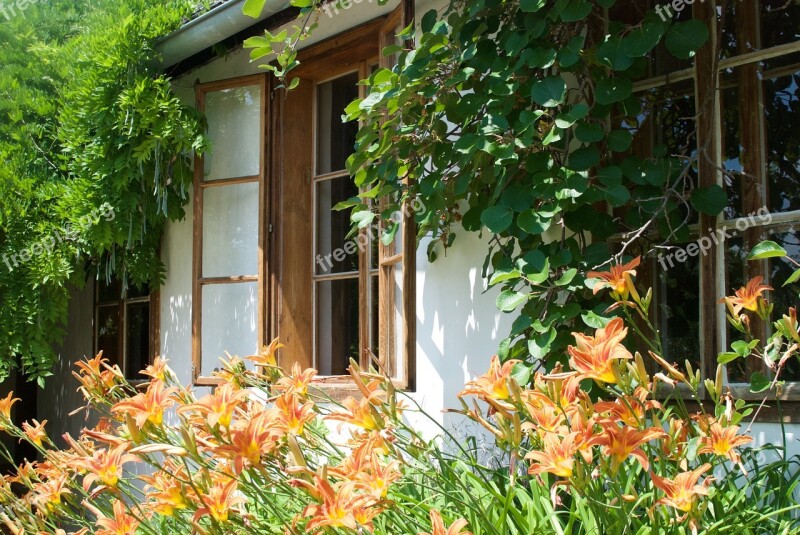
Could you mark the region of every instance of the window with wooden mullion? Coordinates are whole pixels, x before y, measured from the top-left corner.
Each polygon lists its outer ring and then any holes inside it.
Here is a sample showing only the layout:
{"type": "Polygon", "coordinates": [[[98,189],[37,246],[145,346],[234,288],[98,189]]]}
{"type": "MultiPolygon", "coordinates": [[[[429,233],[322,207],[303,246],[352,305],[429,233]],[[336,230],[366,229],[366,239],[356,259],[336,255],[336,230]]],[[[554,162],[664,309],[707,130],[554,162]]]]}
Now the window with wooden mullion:
{"type": "Polygon", "coordinates": [[[198,109],[206,114],[212,151],[195,161],[194,213],[192,351],[194,383],[202,385],[216,384],[211,372],[220,368],[220,361],[227,353],[243,357],[257,353],[264,342],[264,254],[265,246],[264,209],[266,101],[267,85],[266,75],[256,75],[218,82],[197,85],[198,109]]]}
{"type": "Polygon", "coordinates": [[[109,284],[98,282],[95,287],[94,334],[94,352],[102,352],[112,365],[118,365],[125,377],[131,381],[136,381],[144,379],[139,373],[149,364],[158,351],[158,318],[157,309],[158,305],[157,292],[151,293],[149,289],[128,288],[124,295],[120,284],[116,282],[109,284]]]}
{"type": "MultiPolygon", "coordinates": [[[[753,277],[760,276],[775,289],[769,293],[777,314],[781,314],[795,304],[783,284],[793,268],[783,259],[749,262],[745,260],[747,253],[760,241],[770,239],[782,245],[796,261],[800,258],[800,136],[796,132],[800,131],[800,33],[796,22],[800,16],[800,6],[787,2],[746,0],[728,4],[722,24],[722,59],[720,66],[722,113],[717,126],[723,147],[721,165],[725,171],[720,183],[728,193],[728,206],[717,222],[718,232],[731,235],[724,250],[719,252],[717,261],[725,268],[726,279],[719,289],[718,298],[727,295],[753,277]]],[[[748,361],[738,360],[728,366],[728,380],[739,395],[749,395],[745,385],[754,371],[766,372],[763,362],[754,358],[748,361]]],[[[755,337],[764,340],[770,333],[772,326],[766,322],[752,321],[755,337]]],[[[738,333],[724,325],[719,333],[725,347],[740,337],[738,333]]],[[[800,381],[800,369],[792,363],[784,372],[784,380],[800,381]]],[[[794,396],[792,387],[784,391],[794,396]]]]}

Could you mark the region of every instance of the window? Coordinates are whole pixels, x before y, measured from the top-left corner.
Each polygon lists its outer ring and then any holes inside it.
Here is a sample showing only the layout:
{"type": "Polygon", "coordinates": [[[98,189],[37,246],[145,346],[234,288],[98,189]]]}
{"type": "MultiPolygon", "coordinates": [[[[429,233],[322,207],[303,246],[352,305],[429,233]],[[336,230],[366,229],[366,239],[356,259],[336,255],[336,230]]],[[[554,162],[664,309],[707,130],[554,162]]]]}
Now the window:
{"type": "MultiPolygon", "coordinates": [[[[277,336],[287,347],[278,355],[285,369],[295,363],[317,369],[325,382],[336,388],[350,385],[345,377],[351,359],[383,367],[401,387],[409,387],[413,378],[414,323],[414,255],[402,254],[417,247],[412,217],[400,216],[394,242],[386,246],[380,241],[381,228],[365,228],[353,236],[349,210],[335,210],[336,205],[360,194],[345,166],[355,146],[359,125],[341,122],[345,107],[354,99],[366,96],[359,82],[380,65],[390,66],[390,58],[380,58],[379,47],[393,38],[402,19],[401,11],[300,52],[299,87],[289,92],[272,88],[273,80],[263,75],[197,86],[198,106],[206,112],[213,153],[197,160],[195,172],[195,211],[193,345],[196,384],[214,384],[210,376],[226,351],[243,357],[254,353],[266,342],[277,336]]],[[[383,201],[375,200],[377,211],[383,201]]]]}
{"type": "Polygon", "coordinates": [[[266,74],[224,82],[199,85],[197,89],[198,107],[206,113],[212,150],[205,158],[198,158],[195,169],[194,214],[195,220],[193,318],[193,374],[196,384],[212,384],[211,372],[220,367],[220,360],[227,354],[245,356],[255,354],[264,342],[263,297],[264,265],[262,252],[264,248],[263,201],[264,186],[266,101],[267,86],[266,74]]]}
{"type": "MultiPolygon", "coordinates": [[[[667,359],[680,362],[687,358],[712,377],[716,366],[713,356],[736,339],[723,320],[725,311],[719,300],[758,274],[775,287],[772,297],[777,312],[795,304],[789,301],[790,293],[780,288],[790,269],[784,260],[745,263],[744,257],[755,244],[767,238],[782,244],[796,260],[800,255],[800,121],[800,4],[783,0],[720,1],[699,3],[679,14],[680,18],[696,17],[709,23],[713,40],[698,52],[693,65],[666,59],[661,50],[654,53],[642,81],[635,87],[643,100],[649,100],[652,119],[645,113],[625,125],[636,134],[633,151],[645,157],[654,150],[666,150],[693,163],[688,171],[690,181],[700,186],[720,185],[728,192],[729,206],[717,218],[685,211],[689,232],[671,237],[672,255],[665,251],[650,260],[642,275],[653,287],[656,295],[655,318],[665,338],[667,359]],[[712,244],[706,254],[687,255],[687,245],[705,240],[712,244]]],[[[758,361],[739,362],[729,368],[728,382],[740,397],[747,397],[750,373],[764,371],[758,361]]],[[[612,19],[642,18],[653,4],[618,1],[610,14],[612,19]]],[[[800,369],[787,369],[786,380],[800,380],[800,369]]],[[[770,324],[758,325],[759,335],[768,336],[770,324]]]]}
{"type": "Polygon", "coordinates": [[[130,287],[124,292],[121,284],[117,281],[109,284],[98,282],[95,287],[94,328],[94,345],[95,353],[102,351],[104,356],[113,365],[118,365],[128,380],[134,381],[144,379],[139,373],[147,367],[158,352],[159,343],[158,330],[158,303],[157,293],[151,294],[149,288],[141,288],[130,287]]]}

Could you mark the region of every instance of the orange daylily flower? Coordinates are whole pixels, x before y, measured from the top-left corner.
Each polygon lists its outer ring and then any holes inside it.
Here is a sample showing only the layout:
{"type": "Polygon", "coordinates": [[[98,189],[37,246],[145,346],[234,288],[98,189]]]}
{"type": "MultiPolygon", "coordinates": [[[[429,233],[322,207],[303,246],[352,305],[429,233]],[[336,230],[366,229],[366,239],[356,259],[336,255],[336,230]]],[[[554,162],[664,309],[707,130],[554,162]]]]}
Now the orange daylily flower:
{"type": "Polygon", "coordinates": [[[512,392],[510,384],[514,381],[511,375],[514,367],[520,361],[515,359],[509,360],[501,364],[499,357],[495,354],[491,359],[489,369],[487,373],[466,384],[464,389],[457,395],[461,397],[473,395],[488,403],[497,411],[506,412],[513,410],[513,406],[509,402],[512,392]]]}
{"type": "Polygon", "coordinates": [[[276,354],[278,350],[285,347],[285,345],[279,342],[279,338],[274,338],[268,346],[264,346],[260,355],[255,355],[247,357],[247,360],[249,360],[258,366],[269,368],[275,368],[278,366],[277,361],[276,354]]]}
{"type": "Polygon", "coordinates": [[[47,420],[42,421],[41,423],[34,419],[32,421],[34,425],[23,421],[22,428],[25,434],[30,441],[40,447],[42,446],[42,442],[47,439],[47,435],[44,429],[47,420]]]}
{"type": "Polygon", "coordinates": [[[145,370],[140,372],[141,375],[149,376],[151,379],[161,381],[165,383],[173,376],[173,373],[167,364],[167,360],[158,355],[152,364],[148,365],[145,370]]]}
{"type": "Polygon", "coordinates": [[[575,456],[581,448],[580,434],[574,431],[562,439],[551,434],[544,437],[542,451],[533,451],[527,454],[524,458],[535,460],[529,468],[528,473],[535,476],[546,471],[562,478],[570,478],[573,472],[575,456]]]}
{"type": "Polygon", "coordinates": [[[325,420],[339,421],[357,426],[368,431],[373,431],[383,429],[383,422],[376,409],[372,404],[368,398],[362,398],[359,402],[352,397],[348,397],[342,403],[346,410],[332,413],[325,416],[325,420]]]}
{"type": "Polygon", "coordinates": [[[261,413],[251,418],[246,422],[236,422],[230,429],[230,444],[214,447],[214,453],[232,459],[235,474],[240,474],[247,466],[256,466],[260,464],[262,456],[271,453],[277,446],[277,442],[282,432],[273,424],[277,414],[274,410],[261,413]]]}
{"type": "MultiPolygon", "coordinates": [[[[367,459],[358,470],[354,470],[347,476],[357,487],[361,488],[374,498],[378,500],[385,498],[391,485],[403,476],[400,470],[400,462],[396,460],[383,464],[379,460],[378,456],[371,452],[363,456],[367,459]]],[[[366,452],[368,450],[364,449],[362,451],[366,452]]]]}
{"type": "Polygon", "coordinates": [[[437,510],[433,509],[430,511],[431,529],[431,533],[421,533],[418,535],[472,535],[470,532],[462,531],[468,522],[462,518],[451,524],[449,528],[445,527],[443,520],[440,514],[437,510]]]}
{"type": "Polygon", "coordinates": [[[132,516],[128,514],[122,501],[116,500],[113,505],[114,518],[110,518],[100,515],[96,522],[97,526],[103,528],[97,531],[95,535],[135,535],[140,522],[132,516]]]}
{"type": "Polygon", "coordinates": [[[619,264],[611,266],[610,270],[605,272],[591,271],[587,273],[587,279],[599,279],[602,281],[596,283],[593,289],[593,295],[605,288],[610,288],[614,298],[623,301],[627,300],[629,293],[636,292],[631,277],[636,275],[635,268],[639,266],[641,258],[637,257],[625,264],[619,264]]]}
{"type": "Polygon", "coordinates": [[[68,476],[62,473],[60,476],[35,485],[33,488],[33,494],[31,503],[40,509],[43,513],[48,514],[53,512],[61,503],[63,495],[72,493],[67,487],[68,476]]]}
{"type": "Polygon", "coordinates": [[[732,316],[736,317],[742,309],[748,310],[754,312],[758,310],[758,303],[764,291],[772,290],[773,288],[765,284],[761,284],[763,277],[759,275],[753,278],[743,287],[735,291],[735,296],[723,298],[720,302],[725,302],[733,313],[732,316]]]}
{"type": "Polygon", "coordinates": [[[139,459],[134,455],[127,453],[127,444],[123,444],[112,449],[102,449],[95,451],[92,457],[80,463],[80,468],[86,469],[89,473],[84,477],[83,484],[84,490],[88,490],[94,482],[99,480],[102,484],[108,487],[116,487],[122,472],[122,466],[127,463],[131,462],[135,462],[139,459]]]}
{"type": "Polygon", "coordinates": [[[649,393],[640,386],[636,388],[633,396],[624,396],[612,401],[597,402],[594,406],[595,412],[599,414],[608,414],[612,416],[611,421],[620,421],[634,428],[640,426],[645,420],[647,411],[661,408],[661,404],[653,400],[647,400],[649,393]]]}
{"type": "Polygon", "coordinates": [[[685,513],[690,512],[693,508],[698,496],[706,496],[708,493],[707,487],[713,478],[706,478],[702,486],[696,484],[701,475],[712,467],[707,463],[692,471],[684,472],[679,474],[673,479],[663,478],[651,472],[651,475],[654,485],[665,493],[665,497],[658,500],[657,504],[662,504],[676,509],[685,513]]]}
{"type": "Polygon", "coordinates": [[[146,483],[147,497],[151,500],[148,504],[159,514],[163,516],[173,516],[177,510],[182,510],[187,508],[189,504],[185,492],[184,486],[175,476],[173,472],[168,475],[160,471],[152,476],[141,476],[140,479],[146,483]]]}
{"type": "Polygon", "coordinates": [[[736,450],[740,446],[751,442],[752,438],[748,436],[738,435],[739,426],[724,427],[715,421],[709,427],[707,436],[703,437],[701,441],[702,446],[698,449],[698,453],[708,453],[726,457],[734,463],[740,463],[740,458],[736,450]]]}
{"type": "Polygon", "coordinates": [[[7,424],[11,422],[11,411],[12,407],[16,402],[21,400],[18,398],[13,398],[13,392],[9,392],[7,396],[0,400],[0,430],[6,429],[7,424]]]}
{"type": "Polygon", "coordinates": [[[621,318],[613,318],[606,327],[598,329],[594,337],[589,336],[579,333],[572,333],[576,340],[577,347],[573,346],[568,346],[568,352],[570,356],[570,366],[584,378],[589,378],[614,385],[617,381],[613,368],[615,360],[632,359],[632,354],[621,344],[627,335],[627,331],[621,318]]]}
{"type": "Polygon", "coordinates": [[[549,398],[540,392],[530,391],[525,391],[522,395],[522,399],[523,405],[526,411],[531,418],[532,422],[524,422],[523,429],[533,428],[542,438],[549,434],[558,434],[567,428],[567,416],[565,410],[559,407],[549,398]]]}
{"type": "Polygon", "coordinates": [[[205,516],[210,516],[218,522],[227,522],[229,518],[231,510],[237,505],[246,501],[243,496],[236,496],[237,486],[237,480],[233,479],[227,483],[218,480],[206,493],[204,493],[200,502],[206,504],[196,510],[193,520],[196,521],[205,516]]]}
{"type": "Polygon", "coordinates": [[[286,433],[290,433],[296,435],[302,435],[306,424],[314,420],[317,417],[313,410],[314,406],[313,402],[308,401],[302,404],[298,396],[292,393],[285,393],[278,397],[275,402],[275,407],[278,411],[277,422],[283,429],[286,433]]]}
{"type": "Polygon", "coordinates": [[[140,393],[127,400],[120,401],[110,409],[112,413],[119,413],[125,415],[129,415],[133,417],[138,428],[141,429],[149,422],[158,427],[162,425],[164,412],[176,402],[170,396],[178,390],[174,387],[167,388],[162,381],[156,380],[150,383],[145,393],[140,393]]]}
{"type": "Polygon", "coordinates": [[[88,398],[95,394],[102,394],[106,392],[114,386],[124,380],[124,376],[117,365],[111,366],[108,364],[108,360],[103,358],[103,352],[101,351],[93,358],[78,362],[76,365],[78,372],[73,372],[73,376],[77,378],[81,384],[78,390],[83,392],[84,396],[88,398]]]}
{"type": "Polygon", "coordinates": [[[649,467],[649,461],[641,446],[652,440],[665,437],[666,433],[662,429],[654,427],[643,430],[639,430],[626,425],[620,426],[612,422],[600,422],[604,432],[597,440],[597,444],[603,446],[603,453],[611,458],[612,472],[615,472],[617,468],[631,456],[637,459],[646,471],[649,467]]]}
{"type": "Polygon", "coordinates": [[[183,406],[177,409],[179,414],[194,411],[205,415],[209,427],[213,428],[219,425],[225,428],[229,427],[232,421],[234,412],[248,397],[247,391],[238,389],[230,383],[224,383],[211,394],[206,395],[199,401],[195,403],[183,406]]]}
{"type": "Polygon", "coordinates": [[[336,490],[328,480],[316,474],[313,477],[313,483],[299,479],[291,481],[293,485],[304,488],[316,499],[322,503],[308,505],[303,512],[303,517],[310,519],[306,527],[307,533],[325,527],[357,529],[361,526],[371,531],[371,520],[380,509],[372,506],[373,502],[368,495],[358,494],[353,492],[355,488],[352,484],[348,485],[342,484],[336,490]]]}
{"type": "Polygon", "coordinates": [[[549,399],[553,400],[558,407],[565,410],[569,408],[585,396],[580,387],[582,378],[575,372],[553,373],[547,375],[537,372],[534,376],[534,383],[537,390],[544,393],[549,399]]]}
{"type": "Polygon", "coordinates": [[[303,397],[307,396],[309,386],[313,381],[317,374],[317,370],[311,368],[302,370],[299,364],[295,363],[292,368],[290,375],[279,379],[275,385],[275,390],[280,392],[293,393],[303,397]]]}

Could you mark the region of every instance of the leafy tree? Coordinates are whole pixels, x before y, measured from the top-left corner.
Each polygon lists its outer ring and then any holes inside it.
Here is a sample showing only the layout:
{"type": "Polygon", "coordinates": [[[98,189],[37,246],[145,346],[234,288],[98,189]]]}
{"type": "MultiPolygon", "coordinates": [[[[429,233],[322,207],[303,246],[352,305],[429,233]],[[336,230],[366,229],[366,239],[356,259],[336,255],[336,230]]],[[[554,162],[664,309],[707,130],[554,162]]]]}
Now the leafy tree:
{"type": "Polygon", "coordinates": [[[71,286],[82,286],[93,273],[107,278],[118,276],[130,284],[159,283],[164,272],[157,255],[161,229],[167,220],[182,217],[190,186],[189,159],[192,150],[203,151],[202,121],[196,112],[182,105],[171,92],[169,80],[158,72],[152,42],[178,26],[195,8],[188,0],[76,1],[56,0],[32,6],[0,25],[0,116],[0,155],[5,163],[0,169],[0,376],[6,376],[16,365],[41,382],[53,365],[53,345],[61,340],[71,286]]]}

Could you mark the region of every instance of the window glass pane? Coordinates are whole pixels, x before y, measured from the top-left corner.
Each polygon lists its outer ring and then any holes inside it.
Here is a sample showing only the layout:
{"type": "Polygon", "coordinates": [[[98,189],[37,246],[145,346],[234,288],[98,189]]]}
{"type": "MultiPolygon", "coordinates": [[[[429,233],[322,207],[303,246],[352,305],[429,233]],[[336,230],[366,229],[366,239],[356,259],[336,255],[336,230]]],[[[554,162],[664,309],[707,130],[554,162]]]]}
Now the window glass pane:
{"type": "Polygon", "coordinates": [[[118,302],[122,296],[122,290],[120,282],[116,279],[107,284],[103,279],[101,275],[101,279],[98,284],[98,290],[97,303],[100,304],[118,302]]]}
{"type": "MultiPolygon", "coordinates": [[[[687,359],[697,371],[701,366],[700,349],[700,270],[699,266],[702,254],[697,253],[693,256],[687,255],[687,246],[692,245],[698,246],[696,241],[677,245],[658,259],[659,266],[655,266],[655,288],[657,311],[657,327],[660,332],[666,361],[677,363],[682,369],[687,359]]],[[[689,252],[696,251],[690,248],[689,252]]]]}
{"type": "Polygon", "coordinates": [[[800,3],[795,0],[727,0],[723,26],[722,43],[723,58],[748,53],[794,42],[800,40],[800,3]],[[760,31],[758,27],[757,16],[760,20],[760,31]]]}
{"type": "Polygon", "coordinates": [[[261,88],[257,85],[210,92],[205,95],[205,108],[208,121],[208,133],[212,146],[211,152],[205,155],[205,180],[215,180],[258,175],[260,168],[261,146],[261,88]]]}
{"type": "Polygon", "coordinates": [[[126,306],[126,353],[125,374],[127,378],[138,379],[144,378],[139,373],[149,364],[150,350],[150,303],[133,303],[126,306]]]}
{"type": "Polygon", "coordinates": [[[111,306],[102,306],[98,307],[96,332],[97,336],[97,351],[103,351],[103,355],[112,365],[121,363],[121,355],[119,355],[119,343],[121,332],[119,308],[116,304],[111,306]]]}
{"type": "MultiPolygon", "coordinates": [[[[767,182],[769,207],[771,212],[782,212],[800,209],[800,68],[795,72],[769,78],[764,80],[764,107],[767,144],[767,182]]],[[[800,60],[796,55],[794,60],[800,60]]]]}
{"type": "Polygon", "coordinates": [[[127,291],[126,298],[131,299],[149,297],[150,291],[149,285],[140,286],[130,285],[127,291]]]}
{"type": "MultiPolygon", "coordinates": [[[[692,80],[654,89],[639,94],[640,108],[623,112],[628,114],[615,119],[616,124],[632,133],[634,137],[630,153],[640,159],[643,167],[650,166],[654,155],[670,157],[672,163],[668,172],[672,183],[684,179],[684,184],[676,185],[678,191],[684,191],[687,184],[697,184],[699,180],[697,166],[698,149],[697,149],[695,100],[692,80]]],[[[643,211],[644,206],[635,206],[624,214],[618,213],[629,228],[638,228],[649,219],[650,214],[643,211]]],[[[673,229],[684,221],[689,224],[697,222],[697,215],[687,202],[679,207],[681,213],[673,218],[673,229]]],[[[637,196],[648,198],[663,194],[663,187],[649,189],[644,185],[636,189],[637,196]]]]}
{"type": "Polygon", "coordinates": [[[225,357],[225,352],[242,357],[254,354],[258,351],[257,322],[258,300],[258,287],[256,282],[231,284],[205,285],[202,289],[202,362],[201,375],[207,376],[220,367],[220,359],[225,357]]]}
{"type": "Polygon", "coordinates": [[[341,273],[359,271],[359,243],[358,236],[346,238],[351,229],[350,210],[334,211],[333,207],[340,202],[358,195],[358,190],[349,176],[339,178],[320,181],[316,184],[317,227],[316,273],[319,275],[331,273],[341,273]]]}
{"type": "MultiPolygon", "coordinates": [[[[729,205],[725,212],[727,218],[742,217],[766,206],[770,212],[786,212],[800,209],[800,120],[800,68],[787,71],[783,69],[769,70],[774,62],[747,66],[725,71],[722,94],[725,181],[728,195],[729,205]],[[755,107],[757,113],[763,110],[763,118],[747,116],[741,105],[744,96],[741,87],[760,86],[763,94],[763,106],[755,107]],[[766,149],[766,174],[753,155],[760,151],[763,143],[766,149]],[[758,136],[758,121],[763,121],[765,140],[758,136]]],[[[800,60],[800,56],[794,55],[794,60],[800,60]]]]}
{"type": "Polygon", "coordinates": [[[350,358],[359,359],[359,282],[357,278],[342,280],[316,282],[316,332],[316,348],[317,366],[321,376],[346,375],[350,358]]]}
{"type": "MultiPolygon", "coordinates": [[[[768,294],[768,301],[774,304],[772,319],[776,320],[788,313],[790,307],[798,308],[798,302],[797,285],[781,287],[797,268],[792,262],[785,258],[774,258],[769,260],[769,284],[775,289],[768,294]]],[[[767,239],[774,241],[783,247],[791,258],[800,263],[800,234],[795,226],[788,229],[770,234],[767,239]]],[[[800,381],[800,360],[792,357],[787,363],[781,378],[787,381],[800,381]]]]}
{"type": "Polygon", "coordinates": [[[203,277],[258,275],[258,233],[259,183],[249,183],[206,188],[203,200],[203,277]]]}
{"type": "Polygon", "coordinates": [[[762,48],[768,48],[800,40],[800,3],[796,0],[758,0],[757,2],[760,6],[762,48]]]}
{"type": "Polygon", "coordinates": [[[370,275],[370,348],[373,354],[379,356],[380,352],[379,311],[380,304],[379,295],[379,278],[377,274],[370,275]]]}
{"type": "Polygon", "coordinates": [[[400,360],[397,357],[404,354],[404,340],[402,328],[404,315],[403,304],[403,266],[401,262],[394,269],[394,284],[392,290],[394,293],[394,314],[391,319],[394,324],[388,327],[393,331],[395,344],[393,356],[391,354],[392,361],[390,364],[390,368],[393,373],[393,377],[397,379],[405,379],[405,370],[399,367],[400,360]]]}
{"type": "Polygon", "coordinates": [[[358,123],[354,122],[343,123],[342,116],[346,107],[359,96],[358,85],[359,78],[357,73],[352,73],[317,86],[317,114],[318,118],[317,139],[318,146],[317,167],[318,175],[344,170],[347,158],[353,153],[358,129],[358,123]]]}

